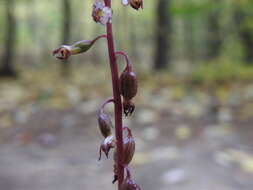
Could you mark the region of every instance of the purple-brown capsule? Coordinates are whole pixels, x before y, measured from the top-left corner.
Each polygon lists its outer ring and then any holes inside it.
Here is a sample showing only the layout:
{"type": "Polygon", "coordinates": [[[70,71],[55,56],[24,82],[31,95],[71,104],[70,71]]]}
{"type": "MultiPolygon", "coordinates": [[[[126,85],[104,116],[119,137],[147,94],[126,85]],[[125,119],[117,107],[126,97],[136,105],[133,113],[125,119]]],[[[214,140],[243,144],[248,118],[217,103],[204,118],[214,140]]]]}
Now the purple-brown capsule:
{"type": "Polygon", "coordinates": [[[122,73],[120,77],[120,91],[125,100],[130,100],[134,97],[135,97],[137,93],[138,85],[136,74],[132,71],[127,69],[125,69],[122,73]]]}
{"type": "Polygon", "coordinates": [[[108,159],[108,156],[110,149],[115,147],[115,141],[113,136],[111,136],[113,135],[109,136],[106,138],[105,139],[103,142],[100,147],[99,155],[99,159],[97,160],[101,160],[102,152],[103,151],[108,159]]]}
{"type": "MultiPolygon", "coordinates": [[[[127,136],[123,138],[124,160],[124,165],[128,165],[132,160],[135,152],[135,142],[130,129],[126,127],[123,129],[126,129],[128,131],[128,135],[127,136]]],[[[118,157],[117,152],[117,147],[114,151],[114,160],[116,164],[117,162],[118,157]]]]}
{"type": "Polygon", "coordinates": [[[136,9],[137,10],[140,8],[144,9],[143,8],[143,0],[129,0],[129,2],[132,8],[136,9]]]}
{"type": "Polygon", "coordinates": [[[98,114],[98,122],[100,131],[102,135],[106,138],[112,134],[111,129],[112,127],[113,129],[113,125],[109,115],[106,114],[100,111],[98,114]]]}

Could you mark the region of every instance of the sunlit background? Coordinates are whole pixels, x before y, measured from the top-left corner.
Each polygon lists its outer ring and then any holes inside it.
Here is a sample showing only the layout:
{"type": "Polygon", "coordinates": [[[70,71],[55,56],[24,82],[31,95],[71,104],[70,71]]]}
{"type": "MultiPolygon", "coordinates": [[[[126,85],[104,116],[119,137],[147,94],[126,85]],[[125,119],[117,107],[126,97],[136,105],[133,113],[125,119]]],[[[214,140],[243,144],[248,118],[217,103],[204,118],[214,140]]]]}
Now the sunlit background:
{"type": "MultiPolygon", "coordinates": [[[[114,36],[117,50],[124,50],[130,56],[139,80],[139,92],[135,100],[136,110],[132,117],[124,118],[124,124],[132,128],[137,148],[134,159],[131,165],[136,182],[145,190],[252,190],[253,186],[253,47],[253,1],[246,0],[144,0],[144,9],[137,11],[129,7],[123,7],[119,0],[113,0],[113,14],[114,36]]],[[[0,0],[0,7],[0,190],[7,190],[111,190],[118,187],[111,184],[113,177],[113,164],[111,159],[98,162],[99,146],[103,139],[97,126],[96,111],[103,101],[112,95],[106,40],[102,39],[85,54],[71,57],[68,62],[62,62],[52,57],[52,50],[63,44],[71,44],[79,40],[92,39],[105,32],[104,27],[94,22],[91,17],[93,0],[0,0]]],[[[119,59],[119,67],[122,72],[125,64],[123,59],[119,59]]],[[[108,107],[108,111],[113,118],[113,107],[108,107]]]]}

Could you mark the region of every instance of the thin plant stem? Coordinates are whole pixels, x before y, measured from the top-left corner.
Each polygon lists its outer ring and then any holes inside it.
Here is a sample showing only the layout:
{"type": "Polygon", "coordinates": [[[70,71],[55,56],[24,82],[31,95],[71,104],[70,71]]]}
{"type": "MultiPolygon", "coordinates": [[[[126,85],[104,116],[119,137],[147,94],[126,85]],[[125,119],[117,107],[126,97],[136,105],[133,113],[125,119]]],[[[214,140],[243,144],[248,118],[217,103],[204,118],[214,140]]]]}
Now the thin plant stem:
{"type": "MultiPolygon", "coordinates": [[[[113,37],[112,23],[108,22],[106,25],[107,37],[108,47],[108,51],[109,55],[111,72],[112,78],[113,94],[115,114],[115,131],[116,135],[117,151],[118,157],[117,162],[118,188],[119,188],[123,181],[124,177],[124,169],[123,162],[124,158],[123,143],[123,139],[122,118],[122,103],[119,86],[119,78],[117,62],[115,54],[114,44],[113,37]]],[[[106,6],[110,8],[111,8],[111,0],[104,0],[106,6]]]]}

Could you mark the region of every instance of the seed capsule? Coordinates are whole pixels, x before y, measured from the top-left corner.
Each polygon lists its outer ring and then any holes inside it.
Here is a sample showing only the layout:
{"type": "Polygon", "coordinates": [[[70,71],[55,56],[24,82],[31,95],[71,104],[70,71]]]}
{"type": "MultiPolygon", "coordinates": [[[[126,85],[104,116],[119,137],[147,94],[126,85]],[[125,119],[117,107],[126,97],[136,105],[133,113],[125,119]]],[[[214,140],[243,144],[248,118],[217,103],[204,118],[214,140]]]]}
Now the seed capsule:
{"type": "MultiPolygon", "coordinates": [[[[125,127],[124,130],[125,128],[128,132],[128,134],[125,138],[124,136],[123,142],[124,160],[124,165],[128,165],[131,162],[135,152],[135,142],[133,137],[131,133],[131,130],[129,128],[125,127]]],[[[117,152],[117,147],[114,151],[114,160],[116,164],[117,162],[118,157],[117,152]]]]}
{"type": "Polygon", "coordinates": [[[98,120],[99,128],[101,133],[105,138],[111,135],[112,134],[111,129],[113,126],[112,122],[109,116],[109,115],[106,114],[100,111],[98,115],[98,120]]]}
{"type": "Polygon", "coordinates": [[[120,91],[125,100],[130,100],[134,97],[136,96],[137,92],[138,85],[137,80],[136,74],[132,71],[126,69],[121,75],[120,78],[120,91]]]}
{"type": "Polygon", "coordinates": [[[108,156],[110,149],[115,147],[115,141],[113,136],[111,136],[113,135],[109,136],[106,138],[105,139],[101,145],[100,148],[99,155],[99,159],[97,160],[101,160],[102,151],[104,152],[107,158],[108,158],[108,156]]]}
{"type": "Polygon", "coordinates": [[[137,10],[140,8],[144,9],[143,8],[143,0],[129,0],[129,2],[132,8],[136,9],[137,10]]]}

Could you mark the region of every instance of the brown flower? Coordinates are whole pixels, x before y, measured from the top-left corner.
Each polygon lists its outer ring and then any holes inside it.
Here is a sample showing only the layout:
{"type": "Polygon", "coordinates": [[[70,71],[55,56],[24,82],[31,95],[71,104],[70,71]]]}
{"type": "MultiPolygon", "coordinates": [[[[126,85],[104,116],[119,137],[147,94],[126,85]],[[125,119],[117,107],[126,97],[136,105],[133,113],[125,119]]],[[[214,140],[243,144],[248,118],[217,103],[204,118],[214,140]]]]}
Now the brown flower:
{"type": "Polygon", "coordinates": [[[106,138],[105,139],[102,143],[100,147],[99,156],[99,160],[101,160],[101,158],[102,150],[104,152],[107,158],[108,158],[108,156],[110,149],[115,147],[115,141],[113,136],[111,136],[113,135],[109,136],[106,138]]]}
{"type": "Polygon", "coordinates": [[[126,68],[122,73],[120,77],[120,91],[125,100],[130,100],[134,97],[135,97],[137,93],[138,85],[136,74],[132,71],[130,69],[126,68]]]}
{"type": "MultiPolygon", "coordinates": [[[[131,162],[135,152],[135,142],[130,129],[128,127],[124,127],[124,129],[128,131],[128,132],[127,136],[123,138],[123,143],[124,159],[124,165],[128,165],[131,162]]],[[[117,152],[117,147],[114,151],[114,160],[116,164],[117,162],[118,157],[117,152]]]]}
{"type": "Polygon", "coordinates": [[[99,111],[98,116],[98,122],[100,131],[102,135],[106,138],[112,134],[111,129],[113,126],[112,122],[109,116],[109,115],[106,114],[101,111],[99,111]]]}
{"type": "Polygon", "coordinates": [[[136,9],[137,10],[140,8],[144,9],[143,8],[143,0],[129,0],[129,2],[132,8],[136,9]]]}

